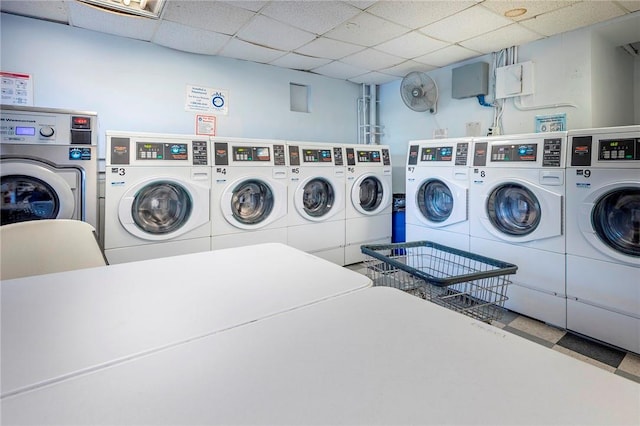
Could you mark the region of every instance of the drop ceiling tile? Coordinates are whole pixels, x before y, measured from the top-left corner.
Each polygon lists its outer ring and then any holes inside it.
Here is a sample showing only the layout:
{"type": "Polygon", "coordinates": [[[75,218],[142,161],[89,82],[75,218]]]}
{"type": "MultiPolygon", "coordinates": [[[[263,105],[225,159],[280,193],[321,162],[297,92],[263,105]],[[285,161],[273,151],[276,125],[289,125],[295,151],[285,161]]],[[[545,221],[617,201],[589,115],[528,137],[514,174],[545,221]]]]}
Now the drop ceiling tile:
{"type": "Polygon", "coordinates": [[[250,1],[237,0],[225,1],[225,2],[233,6],[238,7],[255,12],[260,11],[265,5],[269,3],[269,1],[250,1]]]}
{"type": "Polygon", "coordinates": [[[328,64],[332,59],[319,58],[293,53],[289,53],[271,62],[271,65],[297,70],[306,70],[306,71],[328,64]]]}
{"type": "Polygon", "coordinates": [[[232,38],[218,55],[228,57],[261,63],[269,63],[281,56],[285,54],[285,52],[257,45],[240,40],[232,38]]]}
{"type": "Polygon", "coordinates": [[[446,43],[429,37],[421,33],[414,31],[412,31],[392,40],[388,41],[376,46],[375,48],[380,51],[398,56],[407,59],[411,59],[442,48],[448,45],[446,43]]]}
{"type": "Polygon", "coordinates": [[[452,43],[454,43],[465,40],[510,24],[512,21],[489,10],[479,5],[477,5],[452,16],[443,19],[420,29],[421,32],[431,37],[452,43]]]}
{"type": "Polygon", "coordinates": [[[390,82],[398,79],[398,77],[390,75],[376,72],[369,73],[354,77],[348,80],[359,84],[365,84],[369,85],[374,84],[382,84],[390,82]]]}
{"type": "Polygon", "coordinates": [[[152,19],[115,13],[82,3],[73,1],[67,3],[69,14],[70,25],[104,33],[141,40],[150,41],[160,21],[156,19],[152,19]]]}
{"type": "Polygon", "coordinates": [[[301,30],[274,20],[264,16],[258,15],[250,23],[237,33],[237,37],[243,40],[271,48],[283,50],[293,50],[308,43],[316,38],[314,34],[301,30]]]}
{"type": "Polygon", "coordinates": [[[233,35],[251,20],[256,15],[251,11],[224,2],[212,1],[197,1],[171,0],[166,3],[162,14],[162,19],[198,28],[230,35],[233,35]]]}
{"type": "Polygon", "coordinates": [[[151,41],[159,45],[182,51],[202,54],[213,55],[217,54],[220,50],[231,38],[231,36],[195,28],[189,27],[170,21],[162,21],[159,26],[151,41]]]}
{"type": "Polygon", "coordinates": [[[538,33],[549,36],[573,30],[582,27],[588,26],[598,22],[605,21],[624,14],[626,12],[612,2],[606,1],[588,1],[574,4],[568,7],[544,14],[528,20],[521,21],[522,25],[538,33]]]}
{"type": "Polygon", "coordinates": [[[457,45],[451,45],[442,49],[414,59],[417,62],[427,64],[433,68],[442,67],[468,59],[482,55],[482,53],[457,45]]]}
{"type": "Polygon", "coordinates": [[[313,69],[312,71],[319,74],[335,78],[348,79],[360,75],[367,73],[369,70],[357,67],[350,65],[337,61],[333,61],[333,62],[313,69]]]}
{"type": "Polygon", "coordinates": [[[412,29],[417,29],[459,12],[476,4],[476,1],[378,1],[366,11],[380,17],[412,29]]]}
{"type": "Polygon", "coordinates": [[[371,47],[377,44],[390,40],[408,32],[408,29],[394,23],[364,12],[358,15],[325,34],[326,37],[363,46],[371,47]]]}
{"type": "Polygon", "coordinates": [[[27,1],[21,0],[17,1],[13,0],[2,0],[0,3],[0,11],[5,12],[12,13],[24,16],[36,18],[40,18],[56,22],[64,23],[68,23],[68,18],[67,11],[64,6],[63,1],[52,1],[48,0],[44,1],[40,0],[36,1],[27,1]]]}
{"type": "Polygon", "coordinates": [[[320,37],[299,48],[295,49],[295,52],[306,55],[317,57],[332,59],[336,60],[365,49],[361,46],[330,39],[324,37],[320,37]]]}
{"type": "Polygon", "coordinates": [[[361,12],[360,10],[343,2],[333,1],[276,1],[268,4],[260,13],[264,15],[279,21],[288,23],[298,28],[320,35],[332,29],[361,12]]]}
{"type": "Polygon", "coordinates": [[[436,67],[424,64],[409,60],[390,68],[380,70],[380,72],[400,77],[403,77],[409,73],[415,71],[422,72],[426,72],[435,69],[436,67]]]}
{"type": "Polygon", "coordinates": [[[349,56],[344,57],[340,61],[347,64],[370,70],[377,70],[383,68],[387,68],[401,63],[405,61],[405,59],[369,48],[349,56]]]}
{"type": "Polygon", "coordinates": [[[640,1],[636,0],[634,1],[618,1],[617,3],[624,7],[627,10],[631,12],[639,11],[640,9],[640,1]]]}
{"type": "Polygon", "coordinates": [[[517,23],[513,24],[494,31],[465,41],[460,43],[463,47],[484,53],[496,52],[502,49],[512,46],[518,46],[543,38],[543,36],[517,23]]]}
{"type": "Polygon", "coordinates": [[[565,7],[578,2],[576,1],[543,1],[535,0],[515,1],[493,0],[486,0],[482,5],[500,15],[504,16],[504,13],[510,10],[518,8],[523,8],[527,10],[527,12],[521,16],[509,18],[514,21],[521,21],[527,19],[565,7]]]}
{"type": "Polygon", "coordinates": [[[345,3],[347,3],[362,10],[364,10],[368,8],[372,5],[376,3],[376,1],[370,0],[352,0],[350,1],[345,1],[345,3]]]}

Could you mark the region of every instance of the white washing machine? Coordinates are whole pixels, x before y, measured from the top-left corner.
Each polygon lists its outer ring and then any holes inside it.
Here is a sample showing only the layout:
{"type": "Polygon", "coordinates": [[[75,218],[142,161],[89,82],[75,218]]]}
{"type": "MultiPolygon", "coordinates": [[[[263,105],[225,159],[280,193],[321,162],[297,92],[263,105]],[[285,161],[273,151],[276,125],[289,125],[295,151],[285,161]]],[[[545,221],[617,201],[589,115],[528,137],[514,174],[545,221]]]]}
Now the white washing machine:
{"type": "Polygon", "coordinates": [[[461,138],[457,139],[445,139],[409,141],[406,175],[406,241],[421,241],[426,240],[467,251],[469,250],[469,210],[468,203],[471,138],[461,138]]]}
{"type": "Polygon", "coordinates": [[[214,137],[212,140],[214,157],[212,179],[212,250],[271,242],[287,243],[287,180],[288,172],[287,168],[285,143],[281,141],[234,138],[214,137]]]}
{"type": "Polygon", "coordinates": [[[339,265],[344,265],[345,230],[345,168],[343,147],[338,145],[303,142],[288,142],[287,146],[289,158],[288,215],[287,243],[291,246],[323,258],[339,265]]]}
{"type": "Polygon", "coordinates": [[[210,250],[210,206],[211,172],[208,138],[199,136],[137,133],[106,131],[107,146],[104,229],[105,233],[105,255],[111,264],[192,253],[210,250]]]}
{"type": "Polygon", "coordinates": [[[517,265],[518,269],[508,290],[507,308],[562,328],[566,328],[565,253],[565,240],[564,225],[566,132],[553,132],[474,139],[473,162],[470,179],[470,252],[505,261],[517,265]]]}
{"type": "Polygon", "coordinates": [[[361,246],[367,244],[387,244],[391,242],[392,230],[392,170],[389,147],[380,145],[345,145],[345,153],[347,165],[346,176],[345,239],[345,265],[361,262],[365,259],[361,251],[361,246]]]}
{"type": "Polygon", "coordinates": [[[97,185],[98,174],[97,155],[97,113],[46,108],[7,106],[3,105],[0,109],[0,164],[2,197],[1,202],[1,225],[31,220],[50,219],[74,219],[88,222],[98,230],[97,217],[98,206],[97,185]]]}
{"type": "Polygon", "coordinates": [[[567,172],[567,252],[566,257],[567,279],[567,328],[571,330],[640,354],[640,125],[625,127],[579,130],[569,132],[569,146],[567,172]]]}

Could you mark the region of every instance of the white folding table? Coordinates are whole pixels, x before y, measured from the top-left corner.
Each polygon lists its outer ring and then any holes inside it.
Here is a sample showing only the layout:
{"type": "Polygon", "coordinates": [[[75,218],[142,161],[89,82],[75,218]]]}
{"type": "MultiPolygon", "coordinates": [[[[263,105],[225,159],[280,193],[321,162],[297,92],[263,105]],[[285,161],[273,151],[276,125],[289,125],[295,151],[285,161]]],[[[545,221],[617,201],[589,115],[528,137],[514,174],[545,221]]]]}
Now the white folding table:
{"type": "Polygon", "coordinates": [[[563,424],[596,425],[640,424],[640,385],[506,332],[393,289],[376,287],[355,291],[177,345],[125,362],[2,399],[2,413],[4,424],[89,424],[93,425],[148,424],[194,425],[198,424],[327,425],[346,424],[427,425],[461,424],[470,425],[563,424]]]}
{"type": "Polygon", "coordinates": [[[282,244],[263,244],[253,246],[178,256],[4,281],[0,282],[1,308],[1,394],[5,396],[136,357],[326,299],[370,286],[371,281],[362,275],[282,244]]]}

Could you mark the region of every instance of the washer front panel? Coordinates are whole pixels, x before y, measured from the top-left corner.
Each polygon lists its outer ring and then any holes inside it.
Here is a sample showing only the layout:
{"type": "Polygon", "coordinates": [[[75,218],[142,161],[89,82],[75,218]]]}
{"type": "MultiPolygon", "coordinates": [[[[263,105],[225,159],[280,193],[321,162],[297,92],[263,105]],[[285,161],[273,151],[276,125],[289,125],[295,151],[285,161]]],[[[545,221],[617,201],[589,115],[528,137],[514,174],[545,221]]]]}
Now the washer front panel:
{"type": "Polygon", "coordinates": [[[209,185],[202,185],[177,178],[167,176],[160,178],[149,178],[132,185],[121,198],[118,204],[118,218],[121,226],[130,234],[143,240],[152,241],[169,241],[209,222],[209,185]]]}

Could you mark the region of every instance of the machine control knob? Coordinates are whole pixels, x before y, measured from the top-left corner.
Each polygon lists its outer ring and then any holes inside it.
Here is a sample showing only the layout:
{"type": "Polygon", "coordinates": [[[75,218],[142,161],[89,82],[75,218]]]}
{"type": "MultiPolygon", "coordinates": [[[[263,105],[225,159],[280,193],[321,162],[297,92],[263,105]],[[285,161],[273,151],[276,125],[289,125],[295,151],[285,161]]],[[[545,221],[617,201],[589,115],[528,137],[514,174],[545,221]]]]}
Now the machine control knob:
{"type": "Polygon", "coordinates": [[[50,137],[54,135],[54,130],[53,128],[49,126],[45,126],[40,129],[40,135],[44,137],[50,137]]]}

